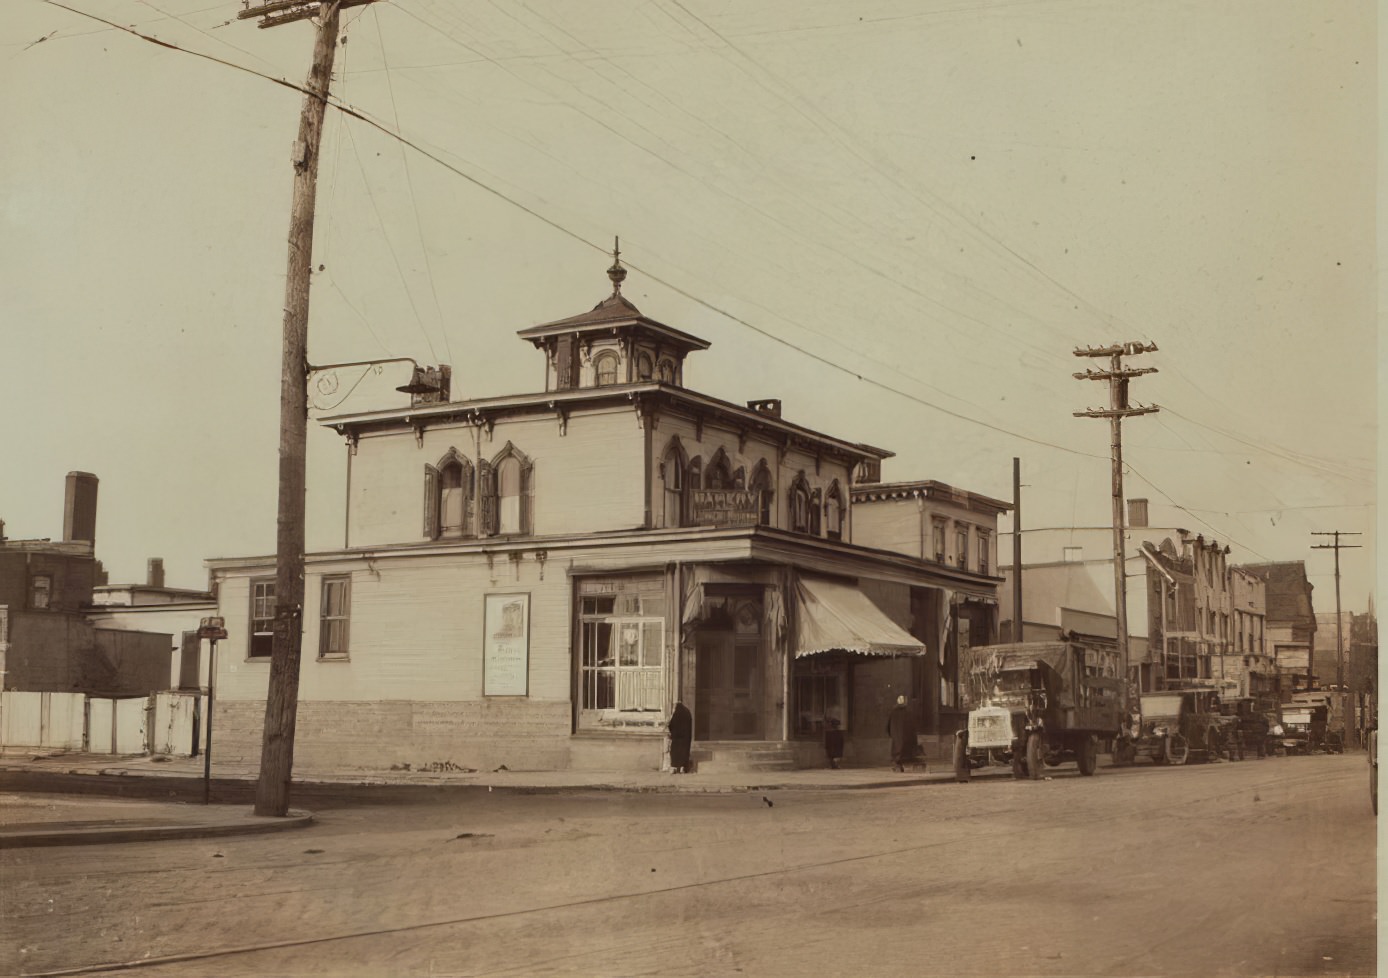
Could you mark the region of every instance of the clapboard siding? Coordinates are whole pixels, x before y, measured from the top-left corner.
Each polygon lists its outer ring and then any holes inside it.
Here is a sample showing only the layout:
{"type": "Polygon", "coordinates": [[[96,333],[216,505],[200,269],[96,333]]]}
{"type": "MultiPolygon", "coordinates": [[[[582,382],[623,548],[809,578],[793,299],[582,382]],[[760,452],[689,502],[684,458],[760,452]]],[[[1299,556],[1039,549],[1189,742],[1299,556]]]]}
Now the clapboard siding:
{"type": "Polygon", "coordinates": [[[489,435],[467,424],[435,424],[424,430],[422,447],[411,430],[363,434],[352,462],[347,545],[359,547],[406,543],[424,539],[424,465],[437,465],[451,447],[477,465],[479,459],[492,461],[510,442],[535,464],[533,532],[544,535],[579,533],[639,527],[645,522],[644,447],[643,434],[634,409],[625,406],[572,414],[562,435],[558,415],[538,415],[497,420],[489,435]]]}

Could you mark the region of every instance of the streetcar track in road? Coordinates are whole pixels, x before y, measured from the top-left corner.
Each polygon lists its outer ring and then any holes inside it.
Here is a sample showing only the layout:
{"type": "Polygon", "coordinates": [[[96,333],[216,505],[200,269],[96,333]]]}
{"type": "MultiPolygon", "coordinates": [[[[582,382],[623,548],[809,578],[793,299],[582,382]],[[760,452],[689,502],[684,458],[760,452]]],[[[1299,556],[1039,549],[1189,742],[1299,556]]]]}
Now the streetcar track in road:
{"type": "MultiPolygon", "coordinates": [[[[59,978],[160,967],[239,956],[496,921],[640,899],[805,872],[849,864],[965,845],[970,846],[1015,838],[1015,830],[1010,828],[916,845],[891,848],[722,877],[490,913],[479,914],[372,929],[225,947],[216,949],[30,973],[27,978],[59,978]]],[[[1097,814],[1093,807],[1067,810],[1063,821],[1033,826],[1035,832],[1068,830],[1075,820],[1086,820],[1091,824],[1127,819],[1140,814],[1179,812],[1191,805],[1216,800],[1230,800],[1232,796],[1227,788],[1198,797],[1181,796],[1164,804],[1126,806],[1120,811],[1097,814]]],[[[949,823],[1007,816],[1027,812],[1026,806],[937,816],[932,822],[949,823]]],[[[1308,785],[1348,778],[1347,772],[1320,772],[1295,777],[1295,784],[1308,785]]],[[[1237,788],[1241,792],[1291,787],[1287,778],[1260,781],[1237,788]]],[[[1007,781],[1002,782],[1024,791],[1028,781],[1007,781]]]]}

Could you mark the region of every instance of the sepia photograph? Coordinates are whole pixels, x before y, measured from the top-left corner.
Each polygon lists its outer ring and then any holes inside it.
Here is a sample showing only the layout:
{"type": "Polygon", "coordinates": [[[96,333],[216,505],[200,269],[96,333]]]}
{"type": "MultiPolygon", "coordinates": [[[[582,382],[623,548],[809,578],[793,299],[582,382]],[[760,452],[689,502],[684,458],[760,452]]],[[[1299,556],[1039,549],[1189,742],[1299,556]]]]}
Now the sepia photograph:
{"type": "Polygon", "coordinates": [[[1381,5],[1361,0],[5,0],[0,5],[0,363],[0,975],[335,978],[822,976],[940,978],[1370,978],[1379,974],[1377,504],[1380,441],[1381,5]]]}

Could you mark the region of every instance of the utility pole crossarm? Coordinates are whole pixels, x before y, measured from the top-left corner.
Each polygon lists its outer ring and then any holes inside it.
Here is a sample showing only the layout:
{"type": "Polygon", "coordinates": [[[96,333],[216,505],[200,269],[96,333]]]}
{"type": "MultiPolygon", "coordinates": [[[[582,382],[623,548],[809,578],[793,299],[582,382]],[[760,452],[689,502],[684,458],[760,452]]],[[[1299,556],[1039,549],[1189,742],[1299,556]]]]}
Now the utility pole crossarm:
{"type": "Polygon", "coordinates": [[[1072,375],[1075,379],[1102,380],[1111,380],[1117,378],[1129,378],[1159,372],[1157,367],[1145,367],[1143,368],[1125,368],[1114,371],[1098,371],[1088,368],[1082,372],[1077,372],[1072,375]]]}
{"type": "Polygon", "coordinates": [[[1157,406],[1142,406],[1117,409],[1092,409],[1071,413],[1076,417],[1099,418],[1119,418],[1157,413],[1161,409],[1157,406]]]}
{"type": "MultiPolygon", "coordinates": [[[[324,12],[324,8],[331,0],[266,0],[256,7],[247,7],[237,13],[237,19],[247,19],[259,16],[264,18],[257,26],[262,29],[316,17],[324,12]],[[281,11],[287,11],[277,16],[268,16],[281,11]]],[[[375,0],[338,0],[337,7],[341,9],[365,5],[375,0]]]]}
{"type": "Polygon", "coordinates": [[[1154,342],[1144,344],[1140,342],[1131,342],[1123,344],[1114,344],[1107,347],[1087,347],[1082,349],[1076,348],[1073,352],[1075,356],[1084,357],[1120,357],[1126,355],[1136,355],[1151,352],[1156,352],[1158,348],[1154,342]]]}

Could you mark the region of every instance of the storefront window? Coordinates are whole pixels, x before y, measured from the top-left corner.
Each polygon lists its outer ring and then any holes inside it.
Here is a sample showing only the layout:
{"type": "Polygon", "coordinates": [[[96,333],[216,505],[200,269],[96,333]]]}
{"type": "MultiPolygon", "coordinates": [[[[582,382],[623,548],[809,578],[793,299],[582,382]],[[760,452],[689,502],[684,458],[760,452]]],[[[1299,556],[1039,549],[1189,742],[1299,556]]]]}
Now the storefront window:
{"type": "Polygon", "coordinates": [[[592,729],[632,727],[658,727],[665,714],[665,651],[666,605],[663,577],[602,580],[587,579],[578,583],[580,728],[592,729]]]}
{"type": "Polygon", "coordinates": [[[841,730],[847,731],[849,727],[847,694],[848,684],[848,664],[827,653],[796,660],[794,667],[794,688],[796,711],[796,735],[821,735],[830,718],[837,719],[841,730]]]}

